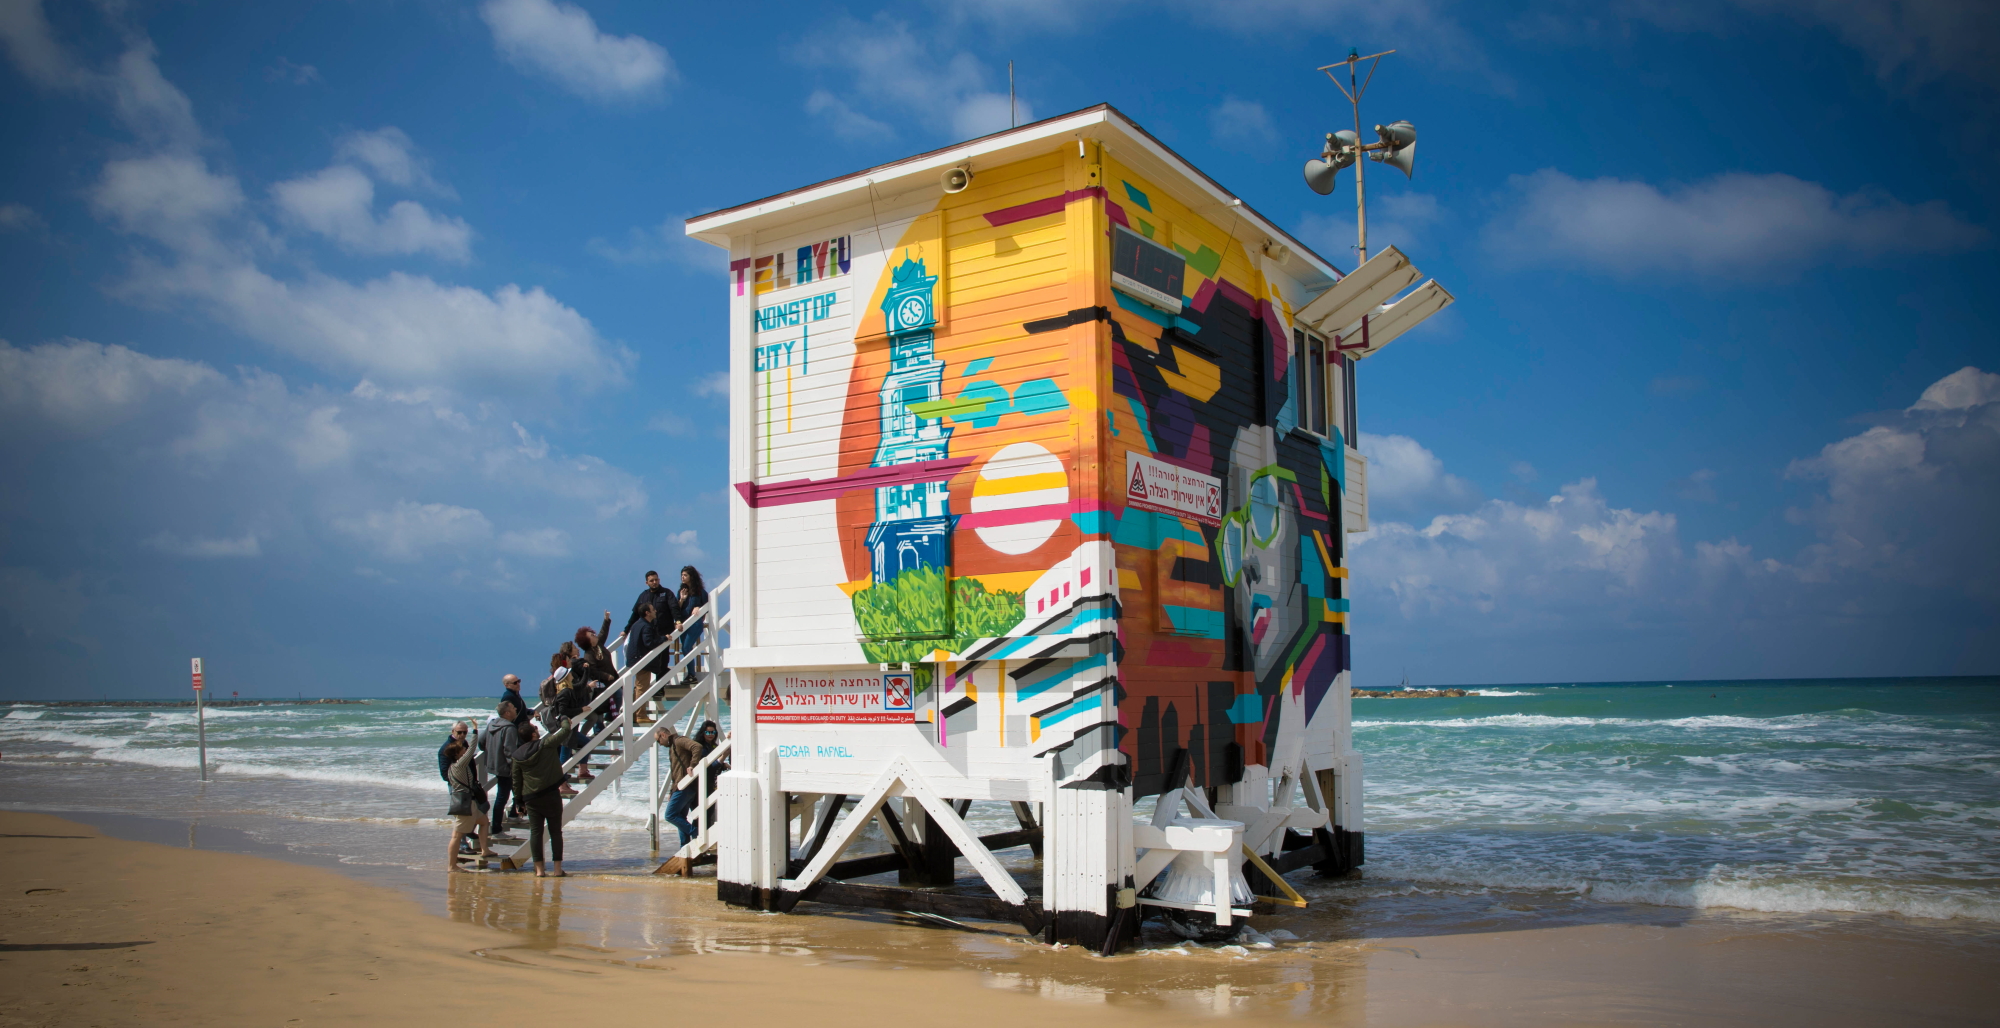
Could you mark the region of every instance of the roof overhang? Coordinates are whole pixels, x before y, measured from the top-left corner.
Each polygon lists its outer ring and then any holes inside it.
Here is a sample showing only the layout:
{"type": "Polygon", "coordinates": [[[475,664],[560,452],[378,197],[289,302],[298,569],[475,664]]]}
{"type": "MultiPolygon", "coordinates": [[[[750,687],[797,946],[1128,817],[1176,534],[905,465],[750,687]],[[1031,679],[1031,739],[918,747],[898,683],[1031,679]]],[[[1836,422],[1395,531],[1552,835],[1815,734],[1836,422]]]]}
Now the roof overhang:
{"type": "Polygon", "coordinates": [[[1274,246],[1265,251],[1265,259],[1312,291],[1340,279],[1343,272],[1169,148],[1111,105],[1101,104],[736,206],[687,219],[687,235],[726,248],[733,236],[779,228],[789,222],[815,217],[855,203],[857,194],[893,195],[924,187],[941,190],[940,177],[946,169],[968,164],[973,172],[1048,152],[1051,144],[1085,141],[1099,144],[1182,203],[1220,225],[1239,220],[1231,235],[1254,249],[1267,240],[1283,245],[1282,257],[1274,246]]]}

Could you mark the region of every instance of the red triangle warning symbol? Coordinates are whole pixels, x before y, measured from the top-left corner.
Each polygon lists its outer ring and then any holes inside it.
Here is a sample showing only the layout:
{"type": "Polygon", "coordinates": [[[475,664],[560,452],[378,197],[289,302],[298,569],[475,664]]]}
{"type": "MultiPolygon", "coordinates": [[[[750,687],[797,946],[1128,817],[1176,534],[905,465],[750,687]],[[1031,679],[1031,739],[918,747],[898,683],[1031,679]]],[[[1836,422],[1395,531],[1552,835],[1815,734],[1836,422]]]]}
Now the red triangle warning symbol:
{"type": "Polygon", "coordinates": [[[1130,482],[1128,486],[1128,497],[1141,499],[1145,499],[1148,495],[1143,476],[1143,467],[1135,460],[1132,464],[1132,473],[1130,482]]]}
{"type": "Polygon", "coordinates": [[[771,678],[767,678],[760,693],[757,703],[757,709],[782,710],[783,706],[782,700],[771,678]]]}

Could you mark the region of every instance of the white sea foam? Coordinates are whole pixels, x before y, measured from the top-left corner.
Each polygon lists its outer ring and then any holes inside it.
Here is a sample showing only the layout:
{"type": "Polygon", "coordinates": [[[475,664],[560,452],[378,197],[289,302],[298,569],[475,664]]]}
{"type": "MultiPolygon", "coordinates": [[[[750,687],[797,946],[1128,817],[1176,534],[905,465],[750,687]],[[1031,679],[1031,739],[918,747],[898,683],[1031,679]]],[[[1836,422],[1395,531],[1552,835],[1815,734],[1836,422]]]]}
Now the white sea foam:
{"type": "Polygon", "coordinates": [[[11,710],[4,716],[8,719],[21,720],[34,720],[42,718],[46,714],[46,709],[40,708],[17,708],[11,710]]]}
{"type": "Polygon", "coordinates": [[[1543,695],[1539,692],[1491,689],[1477,690],[1472,694],[1484,697],[1518,697],[1543,695]]]}

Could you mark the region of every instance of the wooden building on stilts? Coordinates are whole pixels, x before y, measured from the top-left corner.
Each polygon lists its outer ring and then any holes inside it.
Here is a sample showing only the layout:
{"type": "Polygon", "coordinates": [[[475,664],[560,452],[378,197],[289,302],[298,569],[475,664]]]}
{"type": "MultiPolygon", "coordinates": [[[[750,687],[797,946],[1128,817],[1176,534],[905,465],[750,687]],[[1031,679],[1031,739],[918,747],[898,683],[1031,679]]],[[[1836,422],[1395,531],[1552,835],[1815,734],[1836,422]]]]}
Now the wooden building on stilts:
{"type": "Polygon", "coordinates": [[[1350,736],[1347,534],[1367,528],[1366,463],[1356,449],[1357,363],[1451,299],[1391,247],[1347,277],[1110,106],[1091,108],[688,220],[687,234],[728,250],[732,609],[725,667],[733,722],[733,766],[716,785],[720,896],[733,904],[786,911],[803,900],[1016,920],[1049,938],[1114,950],[1155,914],[1192,936],[1225,937],[1260,900],[1297,901],[1279,875],[1306,866],[1340,874],[1363,862],[1362,763],[1350,736]],[[1018,820],[983,836],[966,817],[971,802],[1008,802],[1018,820]],[[898,885],[856,883],[894,870],[898,885]],[[1003,857],[1031,845],[1034,864],[1003,857]]]}

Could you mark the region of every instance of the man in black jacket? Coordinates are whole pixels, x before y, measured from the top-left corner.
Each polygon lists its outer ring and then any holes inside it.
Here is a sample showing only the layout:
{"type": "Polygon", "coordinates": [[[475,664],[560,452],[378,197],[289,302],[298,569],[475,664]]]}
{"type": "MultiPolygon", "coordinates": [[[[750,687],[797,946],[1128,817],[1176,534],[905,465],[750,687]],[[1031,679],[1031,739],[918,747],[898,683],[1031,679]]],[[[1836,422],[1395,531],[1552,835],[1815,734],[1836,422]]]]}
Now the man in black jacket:
{"type": "Polygon", "coordinates": [[[468,722],[461,721],[455,723],[447,737],[438,750],[438,765],[441,779],[450,784],[449,770],[452,762],[446,755],[446,751],[454,742],[464,745],[470,745],[468,722]]]}
{"type": "MultiPolygon", "coordinates": [[[[645,609],[649,606],[655,611],[655,623],[663,628],[662,637],[679,621],[679,609],[676,594],[663,586],[656,571],[648,571],[645,577],[646,589],[638,595],[624,631],[628,635],[625,653],[627,668],[632,667],[658,644],[659,639],[654,639],[642,646],[641,633],[633,630],[642,623],[645,609]]],[[[650,685],[652,680],[671,666],[672,658],[670,652],[662,655],[636,676],[636,691],[642,691],[650,685]]]]}

